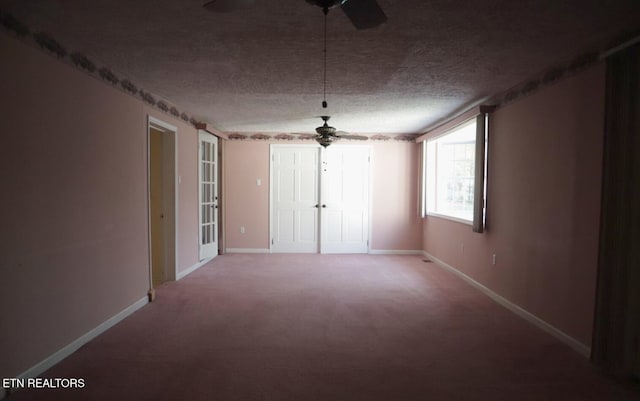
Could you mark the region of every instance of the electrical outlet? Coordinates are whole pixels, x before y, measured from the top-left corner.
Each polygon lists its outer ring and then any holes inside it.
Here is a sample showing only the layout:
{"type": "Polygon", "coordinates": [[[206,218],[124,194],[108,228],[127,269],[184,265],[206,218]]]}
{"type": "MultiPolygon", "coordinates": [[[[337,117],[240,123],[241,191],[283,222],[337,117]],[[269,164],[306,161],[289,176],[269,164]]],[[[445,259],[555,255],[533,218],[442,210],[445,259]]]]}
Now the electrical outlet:
{"type": "Polygon", "coordinates": [[[495,265],[496,265],[496,254],[493,254],[492,257],[492,264],[495,265]]]}
{"type": "Polygon", "coordinates": [[[246,227],[242,226],[240,228],[240,233],[243,234],[245,233],[245,228],[246,227]]]}

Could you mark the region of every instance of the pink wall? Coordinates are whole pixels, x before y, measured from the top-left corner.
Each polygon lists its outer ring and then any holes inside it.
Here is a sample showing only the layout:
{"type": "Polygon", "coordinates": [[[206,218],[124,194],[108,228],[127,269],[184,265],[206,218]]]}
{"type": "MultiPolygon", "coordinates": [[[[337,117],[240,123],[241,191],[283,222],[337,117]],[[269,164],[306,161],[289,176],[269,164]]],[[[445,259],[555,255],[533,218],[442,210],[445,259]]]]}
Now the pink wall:
{"type": "Polygon", "coordinates": [[[598,243],[604,115],[604,66],[601,64],[497,110],[491,117],[488,186],[488,231],[484,234],[473,234],[470,226],[433,217],[427,218],[424,223],[424,250],[466,274],[495,292],[585,344],[590,346],[594,301],[598,243]],[[495,252],[497,260],[495,267],[490,260],[495,252]]]}
{"type": "Polygon", "coordinates": [[[261,141],[225,141],[223,168],[225,184],[223,213],[226,219],[226,248],[260,249],[264,250],[269,247],[269,143],[261,141]],[[245,234],[240,233],[240,226],[245,226],[245,234]],[[257,178],[262,181],[259,187],[256,182],[257,178]]]}
{"type": "Polygon", "coordinates": [[[371,250],[420,250],[422,241],[422,224],[420,220],[417,205],[418,158],[420,149],[420,145],[413,142],[388,141],[386,142],[373,142],[372,159],[373,190],[372,197],[372,229],[371,250]]]}
{"type": "Polygon", "coordinates": [[[4,55],[0,68],[0,108],[2,115],[0,126],[4,141],[0,149],[0,169],[2,189],[0,248],[3,288],[0,292],[0,313],[4,323],[0,332],[0,376],[13,378],[145,296],[148,290],[149,270],[148,259],[146,113],[179,127],[180,173],[183,177],[180,193],[180,261],[182,269],[197,259],[192,243],[196,221],[194,162],[195,130],[160,112],[150,110],[141,102],[33,48],[5,35],[0,35],[0,54],[4,55]]]}
{"type": "MultiPolygon", "coordinates": [[[[416,209],[417,158],[419,146],[411,142],[389,141],[387,142],[369,142],[372,147],[372,172],[373,176],[372,205],[372,237],[371,250],[421,250],[422,227],[416,209]]],[[[226,185],[225,200],[226,232],[226,247],[233,249],[269,249],[269,141],[246,141],[226,141],[225,146],[225,160],[224,165],[226,185]],[[262,180],[262,186],[255,185],[257,178],[262,180]],[[240,226],[245,226],[245,234],[240,234],[240,226]]]]}

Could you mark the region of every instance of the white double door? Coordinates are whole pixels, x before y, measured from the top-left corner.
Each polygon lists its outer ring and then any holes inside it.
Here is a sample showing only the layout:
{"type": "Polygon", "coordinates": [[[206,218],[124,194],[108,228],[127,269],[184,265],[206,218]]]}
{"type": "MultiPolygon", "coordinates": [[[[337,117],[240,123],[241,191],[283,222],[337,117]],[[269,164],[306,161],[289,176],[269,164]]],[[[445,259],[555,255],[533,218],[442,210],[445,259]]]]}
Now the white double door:
{"type": "Polygon", "coordinates": [[[358,145],[333,145],[327,148],[322,148],[317,145],[271,145],[271,252],[330,253],[367,253],[369,248],[369,203],[370,147],[358,145]]]}

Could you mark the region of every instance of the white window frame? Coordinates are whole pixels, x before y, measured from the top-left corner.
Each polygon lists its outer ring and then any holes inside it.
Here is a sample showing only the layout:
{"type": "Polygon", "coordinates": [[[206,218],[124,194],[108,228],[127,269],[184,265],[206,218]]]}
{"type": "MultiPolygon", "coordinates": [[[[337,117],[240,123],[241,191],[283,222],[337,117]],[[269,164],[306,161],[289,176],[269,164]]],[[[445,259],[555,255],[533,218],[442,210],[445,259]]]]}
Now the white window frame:
{"type": "Polygon", "coordinates": [[[489,106],[481,106],[474,110],[471,110],[453,121],[431,131],[418,138],[417,142],[422,142],[420,185],[420,214],[423,218],[430,216],[451,220],[472,226],[474,232],[481,233],[485,231],[487,180],[487,158],[488,144],[489,114],[494,108],[489,106]],[[435,166],[434,156],[427,143],[432,143],[440,138],[451,134],[475,122],[475,134],[474,173],[472,220],[453,215],[445,214],[431,207],[436,195],[429,180],[433,179],[435,166]]]}
{"type": "MultiPolygon", "coordinates": [[[[445,178],[439,174],[438,145],[442,144],[443,140],[454,135],[460,135],[461,131],[470,129],[474,130],[471,138],[467,140],[473,144],[475,158],[475,127],[476,123],[475,119],[471,119],[449,130],[442,134],[424,141],[423,150],[424,154],[425,166],[426,213],[430,216],[434,216],[444,218],[471,225],[473,222],[473,203],[469,212],[469,218],[465,218],[460,213],[448,212],[440,206],[441,193],[441,184],[440,180],[445,178]]],[[[475,184],[475,171],[471,177],[473,182],[472,191],[475,184]]]]}

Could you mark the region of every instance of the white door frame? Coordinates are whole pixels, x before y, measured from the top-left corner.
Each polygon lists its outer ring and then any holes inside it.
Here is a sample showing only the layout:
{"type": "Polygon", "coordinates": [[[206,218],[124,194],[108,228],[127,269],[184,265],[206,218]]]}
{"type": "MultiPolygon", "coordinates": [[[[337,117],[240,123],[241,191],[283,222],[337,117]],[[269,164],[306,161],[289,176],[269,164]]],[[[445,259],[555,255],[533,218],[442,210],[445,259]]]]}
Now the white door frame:
{"type": "Polygon", "coordinates": [[[177,139],[178,131],[177,127],[149,115],[148,114],[146,123],[147,127],[147,201],[148,245],[149,285],[149,294],[151,299],[153,296],[152,248],[151,235],[152,235],[151,224],[151,199],[150,195],[151,187],[151,134],[150,132],[152,128],[162,132],[167,136],[173,148],[173,154],[169,156],[169,162],[172,166],[173,184],[173,218],[170,222],[174,226],[169,228],[169,236],[173,230],[172,241],[167,241],[168,248],[165,252],[165,255],[172,255],[165,261],[171,264],[165,267],[165,281],[175,281],[177,276],[178,264],[178,215],[179,205],[178,186],[179,182],[178,173],[178,143],[177,139]]]}

